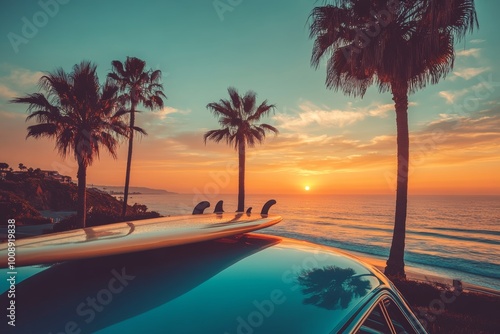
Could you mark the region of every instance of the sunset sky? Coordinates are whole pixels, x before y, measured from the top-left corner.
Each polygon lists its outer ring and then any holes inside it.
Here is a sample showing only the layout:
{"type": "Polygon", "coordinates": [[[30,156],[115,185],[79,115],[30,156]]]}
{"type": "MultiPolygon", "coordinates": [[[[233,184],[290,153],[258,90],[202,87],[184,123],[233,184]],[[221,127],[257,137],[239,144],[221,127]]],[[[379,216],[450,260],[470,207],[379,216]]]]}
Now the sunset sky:
{"type": "MultiPolygon", "coordinates": [[[[130,186],[142,186],[184,193],[235,193],[237,189],[237,158],[235,150],[225,144],[203,143],[203,133],[219,127],[217,121],[206,108],[206,104],[228,97],[227,87],[234,85],[242,94],[251,89],[257,93],[258,103],[266,99],[277,106],[275,114],[263,120],[281,130],[277,137],[270,135],[263,145],[247,151],[247,193],[305,193],[305,185],[310,187],[309,193],[326,194],[392,194],[395,189],[396,157],[396,131],[394,107],[389,93],[380,94],[375,86],[362,98],[353,98],[325,88],[325,64],[316,70],[309,65],[313,41],[309,39],[308,16],[318,1],[310,0],[279,1],[249,0],[220,2],[231,3],[225,12],[217,11],[212,0],[167,1],[91,1],[59,0],[31,1],[2,2],[0,21],[0,162],[6,162],[16,169],[20,162],[29,167],[55,170],[76,179],[76,165],[71,156],[65,160],[58,155],[53,140],[26,138],[26,106],[8,103],[9,99],[38,91],[37,82],[41,75],[58,67],[71,71],[73,65],[83,60],[95,61],[102,83],[111,68],[111,61],[133,56],[144,59],[149,67],[161,70],[167,99],[164,110],[139,114],[136,121],[150,134],[135,142],[130,186]]],[[[480,28],[456,46],[457,55],[454,70],[447,78],[410,96],[409,116],[411,140],[410,194],[500,194],[500,37],[498,33],[500,3],[493,1],[476,1],[480,28]]],[[[105,153],[88,170],[88,185],[123,185],[125,176],[126,146],[124,142],[115,161],[105,153]]]]}

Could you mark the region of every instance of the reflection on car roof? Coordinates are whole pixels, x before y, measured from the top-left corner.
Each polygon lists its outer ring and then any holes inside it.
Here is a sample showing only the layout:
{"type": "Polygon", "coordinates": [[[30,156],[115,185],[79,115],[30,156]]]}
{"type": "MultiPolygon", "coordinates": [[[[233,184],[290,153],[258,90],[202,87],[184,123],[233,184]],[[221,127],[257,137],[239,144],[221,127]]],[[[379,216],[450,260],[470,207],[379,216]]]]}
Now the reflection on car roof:
{"type": "MultiPolygon", "coordinates": [[[[247,234],[243,236],[155,250],[61,263],[44,268],[18,284],[16,303],[24,306],[19,308],[19,324],[25,332],[62,332],[70,321],[72,327],[86,332],[115,333],[119,332],[186,333],[252,333],[257,330],[264,333],[327,333],[342,324],[377,288],[386,283],[383,277],[366,265],[331,248],[290,239],[256,234],[247,234]]],[[[3,294],[0,299],[8,298],[3,294]]]]}

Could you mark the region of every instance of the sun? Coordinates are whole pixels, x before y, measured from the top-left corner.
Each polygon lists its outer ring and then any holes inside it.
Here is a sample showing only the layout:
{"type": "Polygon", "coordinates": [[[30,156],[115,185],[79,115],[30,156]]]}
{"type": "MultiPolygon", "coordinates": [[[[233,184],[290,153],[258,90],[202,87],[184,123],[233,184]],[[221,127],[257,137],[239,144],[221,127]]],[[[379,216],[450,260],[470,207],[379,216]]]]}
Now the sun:
{"type": "Polygon", "coordinates": [[[304,191],[309,191],[310,190],[310,186],[306,185],[304,189],[306,190],[304,191]]]}

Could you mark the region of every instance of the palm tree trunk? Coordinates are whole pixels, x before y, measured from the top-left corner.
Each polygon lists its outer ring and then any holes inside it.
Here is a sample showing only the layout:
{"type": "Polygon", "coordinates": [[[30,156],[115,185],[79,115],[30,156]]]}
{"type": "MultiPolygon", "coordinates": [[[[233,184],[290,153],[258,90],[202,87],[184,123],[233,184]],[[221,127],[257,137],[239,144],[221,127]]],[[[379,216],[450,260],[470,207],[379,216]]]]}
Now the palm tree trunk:
{"type": "Polygon", "coordinates": [[[395,103],[397,130],[397,156],[398,162],[397,179],[396,202],[395,219],[393,237],[389,256],[385,270],[385,275],[392,276],[406,277],[404,267],[405,232],[406,228],[407,203],[408,183],[409,153],[408,107],[408,87],[406,83],[401,85],[393,83],[392,86],[393,99],[395,103]]]}
{"type": "Polygon", "coordinates": [[[243,212],[245,211],[244,207],[245,197],[245,159],[246,149],[244,140],[240,140],[238,145],[239,163],[239,175],[238,198],[238,204],[237,211],[239,212],[243,212]]]}
{"type": "Polygon", "coordinates": [[[133,146],[134,132],[133,128],[135,125],[135,105],[133,102],[130,114],[130,126],[129,141],[127,161],[126,174],[123,202],[122,213],[122,217],[125,218],[127,211],[127,206],[129,189],[130,179],[131,166],[133,146]]]}
{"type": "Polygon", "coordinates": [[[78,166],[77,178],[78,180],[78,195],[77,214],[77,218],[79,223],[82,228],[86,228],[86,166],[83,162],[79,161],[78,166]]]}

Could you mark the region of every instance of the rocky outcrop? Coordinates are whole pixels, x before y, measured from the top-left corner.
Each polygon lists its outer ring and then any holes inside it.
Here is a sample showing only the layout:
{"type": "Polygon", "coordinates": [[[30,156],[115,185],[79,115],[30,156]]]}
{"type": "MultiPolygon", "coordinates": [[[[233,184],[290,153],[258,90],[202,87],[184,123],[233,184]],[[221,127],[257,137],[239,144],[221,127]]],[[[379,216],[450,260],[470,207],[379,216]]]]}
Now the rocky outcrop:
{"type": "MultiPolygon", "coordinates": [[[[0,224],[7,224],[7,219],[16,219],[16,221],[28,223],[29,222],[34,223],[30,218],[42,219],[39,211],[45,210],[58,211],[76,211],[77,207],[77,186],[72,183],[63,183],[59,181],[42,177],[17,177],[0,181],[0,224]]],[[[121,210],[122,203],[114,197],[104,191],[94,188],[87,188],[87,213],[103,212],[110,216],[118,217],[121,210]]],[[[129,206],[131,215],[140,214],[150,214],[144,206],[129,206]]]]}

